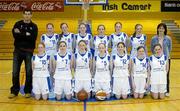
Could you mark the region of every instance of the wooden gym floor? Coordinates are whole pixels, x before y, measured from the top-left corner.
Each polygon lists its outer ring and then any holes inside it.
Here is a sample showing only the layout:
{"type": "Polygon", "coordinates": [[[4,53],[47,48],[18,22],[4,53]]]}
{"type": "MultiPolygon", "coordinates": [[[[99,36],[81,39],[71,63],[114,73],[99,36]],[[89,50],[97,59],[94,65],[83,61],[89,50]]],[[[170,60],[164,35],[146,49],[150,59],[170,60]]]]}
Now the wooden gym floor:
{"type": "Polygon", "coordinates": [[[12,66],[12,60],[1,60],[0,63],[0,111],[180,111],[180,69],[180,59],[172,59],[171,68],[170,78],[171,82],[170,88],[171,90],[170,97],[166,97],[165,99],[161,100],[154,100],[149,96],[147,96],[143,99],[136,99],[118,100],[113,101],[95,102],[89,102],[85,103],[81,102],[68,102],[48,101],[37,101],[32,98],[26,99],[21,95],[14,99],[8,99],[9,91],[10,85],[11,87],[12,66]]]}

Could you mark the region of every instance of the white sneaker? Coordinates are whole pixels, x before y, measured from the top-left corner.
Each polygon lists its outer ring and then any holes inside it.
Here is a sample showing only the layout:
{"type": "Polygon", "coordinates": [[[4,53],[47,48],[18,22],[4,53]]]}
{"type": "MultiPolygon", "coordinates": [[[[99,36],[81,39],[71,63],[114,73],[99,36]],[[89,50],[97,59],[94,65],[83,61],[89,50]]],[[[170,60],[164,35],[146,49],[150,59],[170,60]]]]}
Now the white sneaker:
{"type": "Polygon", "coordinates": [[[165,93],[165,96],[168,97],[170,96],[170,93],[165,93]]]}

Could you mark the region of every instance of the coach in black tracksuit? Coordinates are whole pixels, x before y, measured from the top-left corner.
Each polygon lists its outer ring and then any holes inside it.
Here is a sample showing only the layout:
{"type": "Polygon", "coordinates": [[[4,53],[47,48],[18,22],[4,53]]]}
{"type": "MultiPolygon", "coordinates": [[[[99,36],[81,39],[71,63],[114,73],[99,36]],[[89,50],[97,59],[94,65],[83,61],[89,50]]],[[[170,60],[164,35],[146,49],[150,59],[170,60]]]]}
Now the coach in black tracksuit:
{"type": "Polygon", "coordinates": [[[9,96],[10,99],[15,97],[18,95],[20,88],[19,76],[20,72],[20,68],[23,61],[25,62],[26,76],[24,91],[25,93],[25,97],[27,98],[31,96],[32,84],[32,73],[31,60],[35,47],[38,31],[37,25],[32,22],[31,20],[32,14],[31,10],[25,10],[24,9],[23,14],[24,19],[20,21],[16,22],[12,30],[13,35],[14,39],[14,46],[15,46],[13,54],[13,63],[12,82],[13,84],[11,88],[11,93],[9,96]]]}

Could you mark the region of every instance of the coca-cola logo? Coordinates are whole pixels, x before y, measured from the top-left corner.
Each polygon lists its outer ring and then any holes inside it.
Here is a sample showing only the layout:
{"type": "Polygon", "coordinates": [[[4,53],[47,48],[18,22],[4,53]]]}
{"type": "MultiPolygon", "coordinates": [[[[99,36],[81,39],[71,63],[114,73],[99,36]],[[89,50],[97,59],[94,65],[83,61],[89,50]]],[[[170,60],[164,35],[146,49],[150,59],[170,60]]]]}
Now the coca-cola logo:
{"type": "Polygon", "coordinates": [[[47,1],[43,2],[45,1],[38,2],[40,1],[36,2],[38,1],[31,2],[19,1],[7,1],[7,2],[5,1],[1,2],[0,0],[0,11],[22,11],[22,10],[27,8],[31,8],[31,10],[36,11],[63,11],[64,5],[63,7],[63,2],[62,0],[60,1],[47,1]]]}
{"type": "Polygon", "coordinates": [[[0,3],[0,10],[4,10],[4,11],[8,10],[17,11],[20,9],[20,3],[12,2],[11,3],[7,4],[9,3],[0,3]]]}
{"type": "Polygon", "coordinates": [[[54,3],[47,2],[43,3],[39,2],[36,2],[32,4],[31,9],[34,10],[49,10],[50,11],[54,9],[54,3]]]}

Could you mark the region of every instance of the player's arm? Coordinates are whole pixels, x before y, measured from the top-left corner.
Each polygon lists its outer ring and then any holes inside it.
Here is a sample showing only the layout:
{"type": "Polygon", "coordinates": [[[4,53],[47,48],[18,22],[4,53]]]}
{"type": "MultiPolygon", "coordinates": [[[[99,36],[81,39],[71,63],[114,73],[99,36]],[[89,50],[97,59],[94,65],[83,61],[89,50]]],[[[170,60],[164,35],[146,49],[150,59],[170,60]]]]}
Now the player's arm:
{"type": "Polygon", "coordinates": [[[96,61],[94,56],[93,61],[93,67],[92,65],[93,69],[92,74],[92,78],[94,78],[96,69],[96,61]]]}
{"type": "Polygon", "coordinates": [[[147,64],[148,62],[147,67],[147,80],[145,89],[147,89],[149,87],[150,83],[150,60],[148,60],[147,64]]]}
{"type": "Polygon", "coordinates": [[[75,63],[74,56],[75,55],[71,54],[71,64],[70,62],[71,65],[70,66],[71,72],[74,72],[73,68],[74,70],[75,68],[74,65],[75,67],[74,63],[75,65],[74,61],[75,63]]]}
{"type": "Polygon", "coordinates": [[[56,69],[56,61],[57,57],[56,59],[57,56],[55,55],[50,59],[51,69],[52,74],[54,74],[56,69]]]}
{"type": "Polygon", "coordinates": [[[131,78],[133,90],[135,90],[135,83],[133,78],[134,74],[134,63],[132,58],[130,61],[131,67],[130,78],[131,78]]]}
{"type": "Polygon", "coordinates": [[[166,67],[166,72],[170,71],[169,70],[169,61],[167,57],[166,62],[167,60],[166,67]]]}

